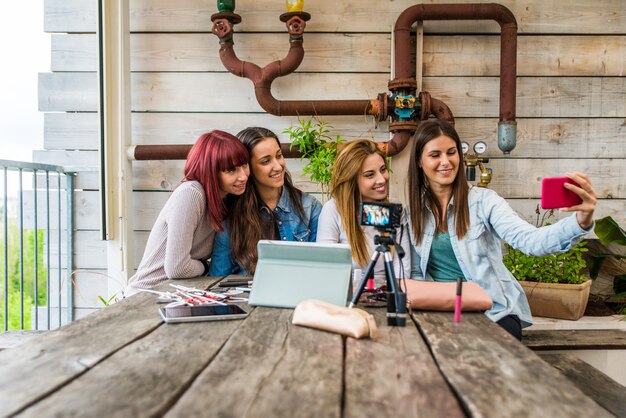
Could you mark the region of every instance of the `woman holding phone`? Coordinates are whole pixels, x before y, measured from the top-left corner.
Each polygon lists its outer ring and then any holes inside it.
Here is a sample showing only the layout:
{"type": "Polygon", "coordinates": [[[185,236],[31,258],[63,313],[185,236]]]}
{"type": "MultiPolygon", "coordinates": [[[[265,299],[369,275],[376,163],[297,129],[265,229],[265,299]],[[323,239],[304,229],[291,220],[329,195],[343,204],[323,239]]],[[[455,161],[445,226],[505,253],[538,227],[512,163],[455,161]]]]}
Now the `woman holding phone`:
{"type": "Polygon", "coordinates": [[[454,281],[459,277],[476,283],[492,297],[493,307],[485,314],[517,338],[521,340],[521,329],[532,324],[529,306],[522,288],[502,262],[501,240],[528,254],[541,255],[567,251],[592,229],[596,197],[591,181],[586,174],[578,172],[567,173],[567,177],[575,181],[580,187],[570,184],[564,186],[582,198],[582,204],[563,209],[573,215],[552,225],[538,228],[521,219],[502,197],[492,190],[470,186],[467,182],[462,164],[461,140],[451,124],[440,120],[429,120],[421,123],[415,134],[409,170],[409,229],[411,233],[411,278],[441,281],[454,281]]]}
{"type": "MultiPolygon", "coordinates": [[[[326,243],[348,243],[352,249],[353,268],[365,271],[375,250],[375,235],[382,235],[381,231],[372,226],[361,226],[360,221],[363,215],[372,224],[381,223],[380,209],[373,208],[372,212],[361,214],[361,202],[387,202],[389,174],[385,156],[372,140],[356,140],[347,144],[340,152],[334,165],[331,183],[331,198],[324,206],[319,217],[317,242],[326,243]]],[[[397,278],[406,277],[410,270],[409,243],[408,230],[399,227],[396,232],[397,238],[405,252],[405,257],[400,261],[396,251],[393,251],[394,272],[397,278]]],[[[374,275],[377,285],[385,284],[386,277],[383,257],[379,256],[374,268],[374,275]]]]}
{"type": "Polygon", "coordinates": [[[207,274],[209,267],[208,260],[211,256],[215,231],[222,231],[221,224],[228,215],[236,196],[242,195],[245,191],[249,173],[248,161],[249,157],[246,148],[232,135],[222,131],[214,130],[200,136],[189,152],[184,169],[184,178],[174,191],[159,214],[148,239],[143,257],[136,273],[129,281],[130,289],[148,288],[168,279],[189,278],[207,274]]]}
{"type": "Polygon", "coordinates": [[[233,213],[226,222],[224,232],[217,233],[210,271],[210,276],[226,276],[230,274],[252,275],[255,271],[258,258],[257,243],[261,239],[310,242],[316,240],[318,219],[322,205],[312,196],[303,192],[294,186],[287,168],[277,135],[268,129],[257,127],[251,127],[238,132],[237,137],[249,152],[252,181],[246,191],[233,208],[233,213]]]}

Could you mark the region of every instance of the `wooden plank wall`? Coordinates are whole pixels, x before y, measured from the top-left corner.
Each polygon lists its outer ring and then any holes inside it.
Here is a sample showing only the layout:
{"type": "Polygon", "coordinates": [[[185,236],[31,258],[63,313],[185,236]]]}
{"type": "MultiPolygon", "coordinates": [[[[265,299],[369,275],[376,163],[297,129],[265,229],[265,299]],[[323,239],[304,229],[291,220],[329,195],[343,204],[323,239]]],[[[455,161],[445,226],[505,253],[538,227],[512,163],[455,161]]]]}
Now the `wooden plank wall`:
{"type": "MultiPolygon", "coordinates": [[[[491,187],[505,197],[526,218],[534,222],[540,179],[576,169],[590,173],[600,197],[597,216],[611,215],[625,224],[626,174],[626,77],[626,2],[609,0],[564,2],[555,0],[502,1],[515,15],[519,25],[517,99],[518,147],[505,159],[497,148],[499,49],[499,26],[494,22],[424,22],[423,88],[449,105],[456,117],[459,132],[467,142],[486,141],[494,177],[491,187]]],[[[225,72],[218,58],[218,40],[210,31],[210,16],[217,11],[215,0],[131,0],[132,138],[134,144],[192,143],[200,133],[217,127],[234,133],[245,126],[260,125],[280,132],[296,119],[265,114],[255,101],[251,82],[225,72]]],[[[77,296],[77,305],[86,312],[98,305],[96,294],[106,295],[105,262],[106,245],[98,239],[97,149],[96,2],[85,0],[45,0],[45,31],[53,34],[51,72],[39,74],[39,108],[45,115],[45,151],[35,153],[38,161],[69,165],[79,170],[77,200],[76,266],[90,271],[76,275],[83,296],[77,296]]],[[[349,1],[319,0],[306,2],[305,9],[313,15],[305,34],[305,59],[297,72],[273,83],[277,98],[293,99],[371,98],[386,90],[390,68],[391,28],[399,13],[416,2],[405,0],[373,0],[349,1]]],[[[236,53],[242,58],[262,65],[282,57],[288,48],[288,35],[278,17],[284,10],[283,0],[240,0],[236,6],[244,21],[236,27],[236,53]]],[[[154,218],[181,176],[182,162],[135,162],[133,171],[136,265],[154,218]]],[[[370,117],[324,117],[347,139],[367,137],[386,141],[388,124],[376,124],[370,117]]],[[[314,186],[298,175],[302,165],[297,159],[287,162],[303,190],[316,190],[314,186]]]]}

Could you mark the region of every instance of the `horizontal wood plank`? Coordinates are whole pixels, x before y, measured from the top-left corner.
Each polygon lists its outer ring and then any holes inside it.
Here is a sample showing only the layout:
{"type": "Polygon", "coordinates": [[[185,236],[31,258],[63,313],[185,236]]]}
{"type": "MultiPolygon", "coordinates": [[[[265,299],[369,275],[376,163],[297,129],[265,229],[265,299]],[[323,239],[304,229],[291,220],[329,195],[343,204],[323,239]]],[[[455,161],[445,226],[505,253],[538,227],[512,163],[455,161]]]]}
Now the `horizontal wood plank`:
{"type": "MultiPolygon", "coordinates": [[[[501,0],[501,4],[511,9],[517,20],[520,33],[614,33],[623,34],[626,26],[626,4],[610,0],[598,0],[592,3],[581,0],[576,0],[563,7],[563,3],[557,0],[529,0],[522,3],[514,0],[501,0]]],[[[403,10],[415,4],[414,0],[366,0],[356,3],[330,0],[319,0],[305,4],[305,10],[313,16],[307,24],[307,32],[387,32],[403,10]]],[[[215,1],[203,0],[137,0],[130,3],[130,31],[147,32],[210,32],[210,16],[217,11],[215,1]]],[[[44,30],[48,32],[95,32],[97,19],[96,4],[88,0],[45,0],[44,30]]],[[[255,32],[262,31],[285,32],[285,27],[277,18],[285,11],[283,2],[268,2],[264,0],[251,0],[237,4],[236,12],[242,16],[243,21],[235,30],[255,32]]],[[[442,22],[426,21],[425,32],[438,32],[499,33],[499,26],[493,21],[456,21],[442,22]]],[[[475,3],[475,0],[460,0],[456,3],[475,3]]],[[[446,3],[446,0],[438,0],[434,3],[446,3]]]]}
{"type": "MultiPolygon", "coordinates": [[[[164,414],[221,348],[224,343],[241,324],[241,321],[219,321],[208,327],[206,323],[194,323],[183,326],[169,325],[161,326],[153,332],[116,352],[104,364],[98,364],[90,370],[56,392],[53,397],[45,399],[23,412],[23,417],[60,416],[101,416],[112,411],[118,416],[150,417],[164,414]],[[97,394],[99,392],[107,396],[81,396],[78,394],[97,394]],[[133,378],[120,379],[120,370],[125,376],[133,378]],[[122,398],[133,402],[119,402],[122,398]]],[[[151,311],[153,316],[158,318],[157,305],[153,303],[151,311]]],[[[238,397],[238,393],[234,391],[230,393],[233,398],[238,397]]]]}
{"type": "Polygon", "coordinates": [[[385,310],[372,308],[368,311],[375,316],[378,327],[379,338],[376,342],[369,339],[346,339],[345,370],[345,417],[389,417],[393,416],[416,417],[430,416],[461,417],[465,416],[458,401],[433,362],[428,347],[421,338],[417,329],[410,320],[406,327],[388,327],[385,315],[385,310]]]}
{"type": "Polygon", "coordinates": [[[466,313],[459,324],[452,322],[452,313],[438,313],[414,312],[413,316],[431,349],[439,368],[472,416],[493,417],[544,416],[578,417],[582,416],[607,417],[611,415],[576,388],[563,376],[481,313],[466,313]],[[485,390],[484,385],[498,388],[496,392],[485,390]],[[541,376],[541,385],[537,385],[537,376],[541,376]]]}
{"type": "MultiPolygon", "coordinates": [[[[517,145],[510,155],[514,158],[626,158],[626,121],[622,118],[518,118],[517,145]]],[[[241,114],[237,113],[132,113],[132,143],[140,145],[163,144],[191,144],[203,133],[211,129],[220,129],[235,134],[245,126],[263,126],[274,131],[283,142],[289,142],[289,137],[281,132],[287,127],[298,122],[296,117],[280,117],[264,113],[241,114]]],[[[99,142],[97,113],[45,113],[44,118],[44,145],[47,150],[97,150],[99,142]]],[[[362,138],[385,141],[389,138],[387,122],[376,125],[372,117],[348,116],[325,116],[320,118],[333,126],[332,135],[340,135],[347,140],[362,138]]],[[[499,152],[497,145],[497,118],[464,118],[457,117],[454,125],[462,139],[472,144],[477,141],[486,141],[489,155],[497,156],[499,152]]]]}
{"type": "MultiPolygon", "coordinates": [[[[94,281],[93,283],[115,279],[106,275],[107,263],[107,242],[100,239],[100,233],[97,229],[89,231],[75,231],[74,236],[74,268],[73,283],[75,287],[75,291],[83,293],[82,299],[91,306],[98,306],[97,295],[106,295],[106,287],[98,285],[93,289],[90,284],[85,284],[87,290],[91,294],[84,294],[82,282],[94,281]]],[[[133,253],[129,259],[132,271],[136,270],[142,257],[152,225],[157,216],[147,219],[143,224],[148,225],[147,230],[132,231],[130,241],[130,247],[126,250],[133,253]]],[[[51,243],[51,265],[52,270],[49,276],[56,280],[56,268],[59,264],[58,257],[58,246],[54,239],[51,243]]],[[[65,251],[64,245],[60,262],[63,269],[66,267],[65,251]]],[[[66,271],[62,270],[62,285],[64,290],[66,285],[66,271]]],[[[122,283],[120,287],[125,287],[127,283],[122,283]]]]}
{"type": "MultiPolygon", "coordinates": [[[[132,110],[151,112],[263,112],[255,99],[251,81],[227,73],[136,73],[131,76],[132,99],[132,110]],[[224,93],[230,91],[242,92],[234,95],[224,93]]],[[[626,117],[626,101],[623,93],[626,89],[626,78],[578,77],[545,78],[541,77],[517,77],[517,116],[525,117],[626,117]]],[[[373,99],[379,92],[387,90],[388,76],[381,74],[323,74],[295,73],[276,80],[273,84],[274,96],[281,100],[292,100],[373,99]],[[332,92],[331,98],[320,92],[332,92]]],[[[499,78],[495,77],[425,77],[423,81],[424,89],[430,92],[433,97],[443,100],[457,117],[493,117],[499,115],[499,78]]],[[[96,75],[92,73],[39,73],[39,108],[43,111],[95,111],[97,107],[96,75]]]]}
{"type": "Polygon", "coordinates": [[[0,351],[9,348],[15,347],[41,335],[46,331],[24,330],[14,330],[12,331],[5,331],[0,334],[0,351]]]}
{"type": "Polygon", "coordinates": [[[291,325],[292,309],[256,308],[218,354],[168,413],[167,417],[205,416],[209,410],[211,415],[220,416],[333,417],[341,417],[342,370],[343,344],[341,335],[291,325]],[[287,392],[289,396],[276,396],[287,392]]]}
{"type": "MultiPolygon", "coordinates": [[[[224,68],[219,57],[219,39],[210,33],[196,34],[183,33],[157,34],[138,33],[130,36],[131,71],[167,71],[183,72],[206,71],[223,72],[224,68]]],[[[391,39],[390,34],[311,34],[306,36],[305,58],[297,70],[309,72],[389,72],[390,64],[389,56],[391,39]]],[[[97,42],[96,35],[82,34],[78,35],[52,35],[52,71],[97,71],[97,42]]],[[[273,61],[283,59],[289,49],[288,35],[278,34],[241,34],[236,37],[236,51],[239,58],[263,66],[273,61]]]]}
{"type": "Polygon", "coordinates": [[[626,331],[619,330],[536,330],[529,330],[524,333],[524,344],[528,347],[534,350],[575,350],[579,349],[594,350],[619,349],[626,349],[626,331]]]}
{"type": "Polygon", "coordinates": [[[626,388],[592,366],[571,354],[540,354],[541,358],[560,371],[582,391],[593,399],[599,404],[617,417],[622,417],[626,416],[626,388]]]}
{"type": "MultiPolygon", "coordinates": [[[[626,62],[622,58],[626,53],[626,36],[559,36],[553,35],[529,36],[518,38],[518,76],[623,76],[626,72],[626,62]]],[[[187,72],[202,71],[225,71],[218,54],[218,40],[213,34],[173,33],[140,33],[131,35],[130,42],[131,71],[187,72]]],[[[389,73],[391,42],[389,34],[358,33],[354,34],[334,33],[313,33],[306,35],[305,57],[297,71],[304,72],[368,72],[389,73]]],[[[500,72],[500,37],[495,35],[442,36],[425,34],[423,49],[424,76],[498,76],[500,72]]],[[[97,71],[97,43],[96,34],[52,35],[51,71],[97,71]]],[[[288,48],[288,37],[283,34],[244,34],[236,34],[236,51],[239,58],[263,66],[272,61],[282,59],[288,48]]]]}
{"type": "Polygon", "coordinates": [[[99,156],[98,151],[92,150],[84,151],[64,150],[42,151],[37,150],[33,152],[33,161],[39,163],[60,165],[64,167],[65,171],[72,172],[97,171],[99,164],[99,156]]]}
{"type": "Polygon", "coordinates": [[[132,342],[141,336],[151,332],[161,324],[161,319],[155,312],[154,297],[146,294],[137,295],[133,305],[133,315],[129,316],[127,309],[128,301],[123,301],[103,311],[98,316],[90,316],[75,322],[72,326],[49,332],[21,347],[0,351],[0,362],[3,366],[3,371],[0,375],[0,402],[4,414],[11,415],[29,406],[31,402],[45,396],[70,382],[116,351],[132,342]],[[124,333],[119,332],[119,322],[124,322],[124,333]],[[24,376],[37,376],[37,380],[24,378],[24,376]]]}

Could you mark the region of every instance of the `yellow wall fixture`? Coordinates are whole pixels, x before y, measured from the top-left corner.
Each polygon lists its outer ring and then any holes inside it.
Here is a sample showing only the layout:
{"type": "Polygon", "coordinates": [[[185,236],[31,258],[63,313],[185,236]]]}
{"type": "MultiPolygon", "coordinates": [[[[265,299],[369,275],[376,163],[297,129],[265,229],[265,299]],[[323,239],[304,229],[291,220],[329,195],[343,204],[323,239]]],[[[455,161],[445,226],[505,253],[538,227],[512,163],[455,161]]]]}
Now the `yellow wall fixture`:
{"type": "Polygon", "coordinates": [[[286,4],[287,12],[301,12],[303,11],[304,1],[302,0],[286,0],[286,4]]]}

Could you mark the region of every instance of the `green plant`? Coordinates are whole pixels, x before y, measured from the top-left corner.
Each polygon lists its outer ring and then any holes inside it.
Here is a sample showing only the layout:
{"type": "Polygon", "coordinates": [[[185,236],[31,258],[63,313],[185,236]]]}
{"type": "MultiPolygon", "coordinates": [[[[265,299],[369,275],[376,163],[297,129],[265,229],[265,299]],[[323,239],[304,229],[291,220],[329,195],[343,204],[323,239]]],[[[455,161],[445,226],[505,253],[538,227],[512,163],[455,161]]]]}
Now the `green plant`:
{"type": "Polygon", "coordinates": [[[298,119],[298,125],[292,125],[282,132],[288,134],[291,140],[290,150],[296,147],[301,154],[301,159],[308,159],[308,163],[304,166],[303,173],[309,176],[311,180],[319,184],[321,188],[322,194],[327,193],[331,179],[333,166],[338,154],[338,146],[345,141],[338,135],[333,139],[330,134],[332,126],[325,122],[315,117],[308,119],[298,119]]]}
{"type": "MultiPolygon", "coordinates": [[[[566,252],[541,256],[534,256],[525,254],[505,243],[505,247],[509,252],[503,257],[503,261],[508,270],[520,281],[528,281],[546,283],[556,283],[579,284],[585,282],[588,278],[580,272],[586,267],[586,262],[582,255],[587,252],[587,242],[583,240],[566,252]]],[[[553,212],[545,212],[541,218],[539,208],[537,208],[537,224],[549,225],[545,220],[551,217],[553,212]]]]}
{"type": "MultiPolygon", "coordinates": [[[[612,244],[622,246],[626,246],[626,231],[618,225],[616,221],[610,216],[595,221],[594,232],[599,239],[601,244],[605,246],[612,244]]],[[[597,278],[603,263],[607,257],[613,257],[621,261],[626,260],[626,255],[608,252],[590,254],[590,261],[589,272],[592,279],[597,278]]],[[[616,299],[626,298],[626,274],[614,275],[613,288],[615,295],[611,298],[616,299]]]]}
{"type": "Polygon", "coordinates": [[[99,295],[97,297],[102,304],[106,307],[110,306],[112,303],[117,302],[117,294],[113,294],[109,299],[105,299],[103,296],[99,295]]]}
{"type": "Polygon", "coordinates": [[[580,273],[587,265],[582,255],[589,250],[586,247],[586,241],[582,241],[564,253],[552,254],[544,256],[531,256],[523,253],[506,245],[509,250],[503,259],[505,265],[518,280],[523,281],[529,281],[547,283],[558,283],[579,284],[585,282],[588,278],[580,273]]]}

